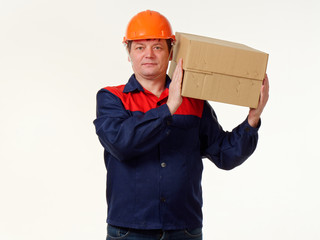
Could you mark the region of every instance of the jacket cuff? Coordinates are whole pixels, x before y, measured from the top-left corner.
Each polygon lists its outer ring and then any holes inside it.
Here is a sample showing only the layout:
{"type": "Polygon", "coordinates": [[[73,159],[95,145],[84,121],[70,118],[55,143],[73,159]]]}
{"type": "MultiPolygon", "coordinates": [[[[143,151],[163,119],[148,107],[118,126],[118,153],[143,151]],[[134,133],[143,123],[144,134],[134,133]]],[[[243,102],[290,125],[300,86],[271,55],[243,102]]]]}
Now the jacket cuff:
{"type": "Polygon", "coordinates": [[[168,107],[167,104],[164,104],[157,108],[157,111],[158,117],[163,119],[167,121],[168,121],[169,124],[167,125],[171,125],[172,120],[172,116],[168,107]]]}
{"type": "Polygon", "coordinates": [[[248,116],[243,123],[241,125],[245,132],[253,134],[256,134],[258,131],[261,125],[261,118],[259,119],[258,126],[256,128],[251,126],[248,121],[248,116]]]}

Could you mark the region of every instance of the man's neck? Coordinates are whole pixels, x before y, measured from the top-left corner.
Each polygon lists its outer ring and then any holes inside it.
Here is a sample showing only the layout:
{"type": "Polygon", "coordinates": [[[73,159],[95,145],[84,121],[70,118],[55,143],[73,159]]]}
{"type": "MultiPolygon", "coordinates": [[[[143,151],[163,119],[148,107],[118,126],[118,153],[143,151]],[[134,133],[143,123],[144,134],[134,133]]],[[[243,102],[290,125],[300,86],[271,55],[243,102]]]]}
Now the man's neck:
{"type": "Polygon", "coordinates": [[[143,88],[149,91],[155,95],[155,96],[160,97],[161,94],[165,88],[166,80],[166,75],[148,79],[142,77],[138,75],[136,75],[136,77],[137,81],[141,84],[143,88]]]}

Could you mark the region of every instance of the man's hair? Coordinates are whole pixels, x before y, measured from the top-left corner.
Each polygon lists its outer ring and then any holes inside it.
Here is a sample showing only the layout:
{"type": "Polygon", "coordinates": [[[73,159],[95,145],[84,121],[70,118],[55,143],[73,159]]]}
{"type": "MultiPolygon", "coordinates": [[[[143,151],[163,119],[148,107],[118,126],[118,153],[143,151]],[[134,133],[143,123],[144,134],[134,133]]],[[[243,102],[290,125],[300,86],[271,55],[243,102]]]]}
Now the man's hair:
{"type": "MultiPolygon", "coordinates": [[[[168,47],[169,54],[170,54],[172,46],[172,40],[170,39],[165,39],[168,47]]],[[[129,53],[130,53],[132,44],[132,42],[134,41],[130,40],[128,41],[126,46],[129,53]]]]}

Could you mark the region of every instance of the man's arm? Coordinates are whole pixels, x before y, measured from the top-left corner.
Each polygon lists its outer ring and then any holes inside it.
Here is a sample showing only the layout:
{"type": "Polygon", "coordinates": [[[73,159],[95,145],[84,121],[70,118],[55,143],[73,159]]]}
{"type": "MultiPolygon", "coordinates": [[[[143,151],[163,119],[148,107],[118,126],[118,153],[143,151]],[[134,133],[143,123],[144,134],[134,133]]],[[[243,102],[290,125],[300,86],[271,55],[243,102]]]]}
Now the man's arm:
{"type": "Polygon", "coordinates": [[[218,168],[229,170],[234,168],[242,164],[254,151],[256,147],[258,139],[258,128],[254,128],[249,125],[247,119],[237,127],[232,130],[232,132],[224,131],[218,121],[214,111],[207,101],[205,102],[203,114],[201,120],[200,131],[201,151],[201,155],[206,157],[212,161],[218,168]]]}
{"type": "Polygon", "coordinates": [[[107,90],[102,88],[97,95],[97,117],[94,122],[96,128],[96,132],[103,147],[116,158],[121,161],[125,161],[144,153],[155,147],[159,142],[166,138],[170,128],[168,124],[172,118],[169,110],[166,104],[156,108],[154,108],[144,113],[140,112],[133,114],[125,109],[120,99],[107,90]]]}
{"type": "Polygon", "coordinates": [[[220,168],[228,170],[240,165],[255,151],[258,140],[258,130],[260,126],[260,117],[265,106],[268,100],[269,92],[269,83],[267,74],[261,88],[261,93],[259,103],[257,109],[250,109],[249,114],[246,120],[230,132],[224,131],[218,122],[216,115],[210,105],[206,102],[201,122],[201,141],[202,155],[206,156],[220,168]]]}

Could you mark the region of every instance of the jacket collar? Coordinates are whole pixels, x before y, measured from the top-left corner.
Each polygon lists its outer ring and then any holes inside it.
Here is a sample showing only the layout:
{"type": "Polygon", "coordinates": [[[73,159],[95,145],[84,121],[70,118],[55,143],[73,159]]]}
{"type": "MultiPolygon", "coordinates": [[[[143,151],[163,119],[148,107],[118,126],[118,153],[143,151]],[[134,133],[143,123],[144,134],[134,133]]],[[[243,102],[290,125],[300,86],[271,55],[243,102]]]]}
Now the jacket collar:
{"type": "MultiPolygon", "coordinates": [[[[137,91],[139,91],[144,92],[144,88],[141,85],[137,80],[134,74],[132,74],[128,82],[125,86],[123,92],[126,93],[137,91]]],[[[166,77],[166,88],[169,88],[169,86],[171,82],[171,80],[167,74],[166,77]]]]}

